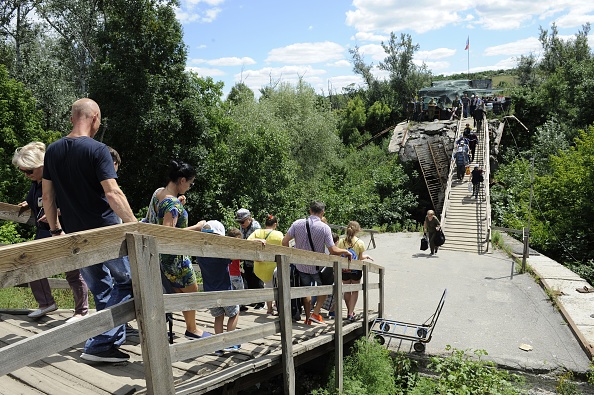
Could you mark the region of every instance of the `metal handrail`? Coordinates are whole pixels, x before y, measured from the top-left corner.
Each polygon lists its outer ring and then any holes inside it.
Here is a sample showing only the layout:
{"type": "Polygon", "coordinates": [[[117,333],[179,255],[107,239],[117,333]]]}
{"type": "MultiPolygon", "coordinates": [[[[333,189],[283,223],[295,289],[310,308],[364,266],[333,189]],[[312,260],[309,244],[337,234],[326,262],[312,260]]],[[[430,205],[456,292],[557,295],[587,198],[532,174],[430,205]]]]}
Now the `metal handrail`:
{"type": "Polygon", "coordinates": [[[483,119],[484,141],[483,160],[484,166],[484,178],[483,187],[485,192],[486,210],[486,221],[487,229],[485,242],[486,246],[485,252],[488,252],[489,248],[489,244],[491,236],[491,216],[490,193],[489,183],[490,179],[490,139],[488,126],[486,117],[486,113],[483,119]]]}
{"type": "MultiPolygon", "coordinates": [[[[441,217],[440,224],[441,222],[441,230],[445,229],[446,216],[446,212],[449,205],[449,195],[451,192],[451,187],[453,175],[454,167],[454,159],[453,159],[456,148],[455,143],[452,151],[449,174],[448,173],[447,185],[446,190],[444,194],[444,204],[442,208],[441,217]]],[[[462,123],[462,115],[458,120],[458,124],[456,133],[454,137],[454,143],[459,137],[460,133],[462,133],[461,129],[462,123]]]]}

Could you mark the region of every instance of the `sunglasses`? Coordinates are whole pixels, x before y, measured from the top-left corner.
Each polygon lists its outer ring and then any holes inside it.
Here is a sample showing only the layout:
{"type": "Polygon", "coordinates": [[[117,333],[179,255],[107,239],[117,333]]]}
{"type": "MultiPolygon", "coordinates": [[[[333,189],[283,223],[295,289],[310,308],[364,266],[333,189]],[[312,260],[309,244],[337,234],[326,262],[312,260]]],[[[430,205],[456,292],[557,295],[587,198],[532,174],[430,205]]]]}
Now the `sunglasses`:
{"type": "Polygon", "coordinates": [[[28,175],[32,175],[34,171],[33,169],[21,169],[19,168],[20,171],[28,175]]]}
{"type": "Polygon", "coordinates": [[[244,219],[242,220],[237,222],[240,224],[244,224],[247,220],[248,219],[244,219]]]}

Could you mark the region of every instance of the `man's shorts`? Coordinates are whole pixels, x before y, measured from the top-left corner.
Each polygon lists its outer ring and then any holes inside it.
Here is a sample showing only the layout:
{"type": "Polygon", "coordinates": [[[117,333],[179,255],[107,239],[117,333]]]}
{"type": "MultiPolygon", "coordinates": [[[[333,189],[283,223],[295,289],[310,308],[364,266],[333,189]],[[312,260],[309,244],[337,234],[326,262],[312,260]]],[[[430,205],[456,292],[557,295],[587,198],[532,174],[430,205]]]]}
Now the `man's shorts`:
{"type": "Polygon", "coordinates": [[[300,280],[300,286],[303,286],[301,287],[307,286],[322,285],[322,282],[319,273],[314,273],[314,274],[299,272],[300,280]]]}
{"type": "Polygon", "coordinates": [[[210,313],[214,317],[218,317],[224,315],[228,317],[235,317],[239,312],[239,305],[234,305],[236,306],[229,306],[219,307],[209,308],[210,313]]]}

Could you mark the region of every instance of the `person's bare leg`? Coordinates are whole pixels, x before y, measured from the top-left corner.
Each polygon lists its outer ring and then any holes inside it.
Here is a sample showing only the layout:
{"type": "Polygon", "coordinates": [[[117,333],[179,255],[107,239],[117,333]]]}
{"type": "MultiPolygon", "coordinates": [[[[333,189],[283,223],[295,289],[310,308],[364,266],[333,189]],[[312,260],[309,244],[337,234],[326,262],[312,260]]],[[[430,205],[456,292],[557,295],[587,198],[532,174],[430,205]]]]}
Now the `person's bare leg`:
{"type": "MultiPolygon", "coordinates": [[[[354,311],[358,298],[359,291],[355,291],[350,293],[349,300],[347,303],[347,308],[348,314],[354,314],[354,311]]],[[[349,283],[354,284],[360,284],[360,281],[354,280],[353,280],[349,283]]]]}
{"type": "Polygon", "coordinates": [[[273,302],[271,301],[267,301],[266,303],[267,309],[267,313],[269,314],[273,314],[274,312],[273,306],[273,302]]]}
{"type": "MultiPolygon", "coordinates": [[[[196,322],[196,310],[189,310],[187,311],[182,311],[186,325],[186,330],[191,333],[195,334],[199,336],[203,336],[203,330],[197,327],[196,322]]],[[[175,292],[181,293],[198,292],[198,288],[197,283],[191,285],[184,288],[175,288],[175,292]]]]}
{"type": "Polygon", "coordinates": [[[238,322],[239,314],[237,314],[233,317],[229,317],[227,321],[227,332],[235,330],[238,322]]]}
{"type": "Polygon", "coordinates": [[[309,296],[305,297],[302,300],[304,307],[305,312],[306,320],[308,320],[310,316],[311,304],[311,297],[309,296]]]}
{"type": "Polygon", "coordinates": [[[313,313],[319,315],[322,307],[327,297],[327,295],[318,295],[317,298],[313,313]]]}
{"type": "MultiPolygon", "coordinates": [[[[344,298],[345,304],[347,308],[347,317],[351,312],[349,308],[351,296],[351,292],[346,292],[342,295],[344,295],[344,298]]],[[[342,283],[346,285],[351,284],[351,280],[346,280],[342,283]]]]}
{"type": "Polygon", "coordinates": [[[225,315],[223,313],[222,315],[215,317],[214,326],[215,334],[218,334],[223,333],[223,328],[225,315]]]}

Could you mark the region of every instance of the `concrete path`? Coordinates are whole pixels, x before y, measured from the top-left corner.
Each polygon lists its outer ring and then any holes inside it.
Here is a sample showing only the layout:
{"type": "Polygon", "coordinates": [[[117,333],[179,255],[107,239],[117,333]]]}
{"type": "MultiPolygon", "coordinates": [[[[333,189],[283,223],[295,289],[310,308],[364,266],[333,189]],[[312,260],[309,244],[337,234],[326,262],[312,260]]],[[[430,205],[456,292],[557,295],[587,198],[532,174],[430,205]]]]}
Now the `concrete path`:
{"type": "MultiPolygon", "coordinates": [[[[529,274],[510,276],[512,269],[512,259],[499,250],[483,255],[475,253],[440,250],[436,256],[430,257],[429,252],[419,251],[420,235],[416,233],[386,234],[375,235],[377,248],[367,251],[375,260],[386,268],[386,313],[384,318],[421,324],[433,314],[444,289],[448,290],[444,307],[435,328],[432,340],[427,344],[426,355],[446,355],[445,346],[450,345],[458,349],[484,350],[488,352],[488,358],[505,367],[538,373],[568,370],[582,374],[589,369],[590,361],[560,313],[551,303],[547,295],[529,274]],[[533,350],[527,351],[520,349],[520,345],[529,345],[533,350]]],[[[403,341],[399,350],[408,352],[411,348],[411,343],[403,341]]],[[[372,302],[377,303],[377,292],[371,291],[372,302]]],[[[390,348],[398,349],[398,340],[392,340],[390,348]]]]}

